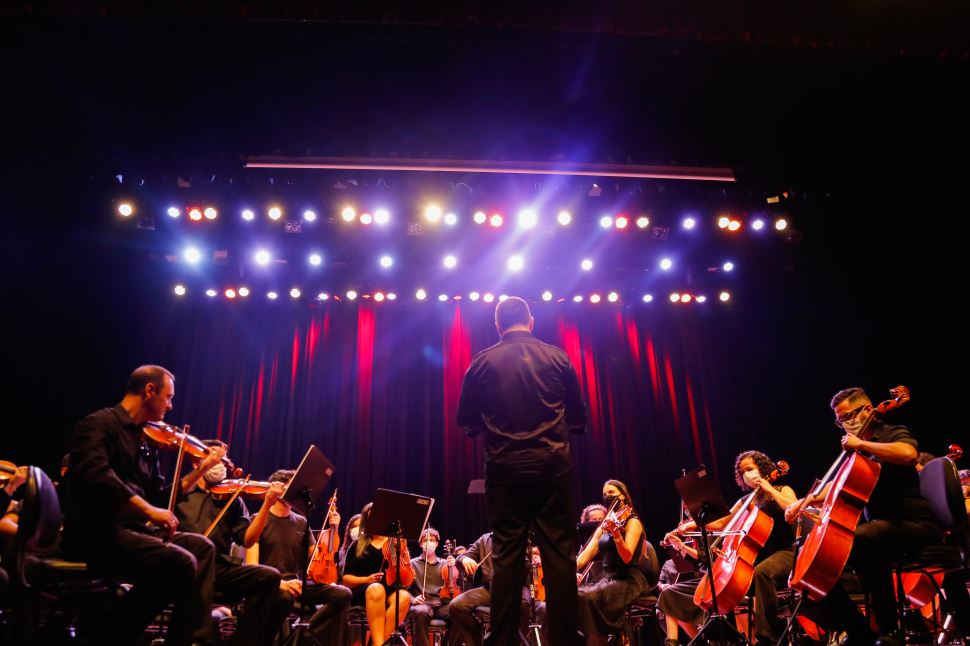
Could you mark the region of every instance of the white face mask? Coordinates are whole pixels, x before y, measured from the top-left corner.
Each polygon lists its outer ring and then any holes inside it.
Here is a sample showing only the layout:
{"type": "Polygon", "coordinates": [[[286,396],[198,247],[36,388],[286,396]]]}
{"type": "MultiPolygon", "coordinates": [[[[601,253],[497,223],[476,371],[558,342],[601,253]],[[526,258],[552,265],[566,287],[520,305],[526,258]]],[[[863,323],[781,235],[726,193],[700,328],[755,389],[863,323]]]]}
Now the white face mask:
{"type": "Polygon", "coordinates": [[[225,464],[221,462],[205,472],[204,477],[207,482],[211,484],[216,484],[222,481],[226,478],[227,472],[225,464]]]}
{"type": "Polygon", "coordinates": [[[434,553],[437,547],[437,543],[431,542],[426,542],[424,545],[424,552],[429,555],[434,553]]]}
{"type": "Polygon", "coordinates": [[[861,415],[850,421],[843,423],[842,427],[845,432],[849,434],[854,436],[858,434],[862,427],[864,422],[861,415]]]}
{"type": "Polygon", "coordinates": [[[357,540],[359,536],[359,527],[354,527],[349,530],[349,536],[351,540],[357,540]]]}
{"type": "Polygon", "coordinates": [[[756,481],[761,477],[760,472],[756,467],[755,469],[751,469],[743,473],[743,480],[749,487],[754,488],[756,487],[756,481]]]}

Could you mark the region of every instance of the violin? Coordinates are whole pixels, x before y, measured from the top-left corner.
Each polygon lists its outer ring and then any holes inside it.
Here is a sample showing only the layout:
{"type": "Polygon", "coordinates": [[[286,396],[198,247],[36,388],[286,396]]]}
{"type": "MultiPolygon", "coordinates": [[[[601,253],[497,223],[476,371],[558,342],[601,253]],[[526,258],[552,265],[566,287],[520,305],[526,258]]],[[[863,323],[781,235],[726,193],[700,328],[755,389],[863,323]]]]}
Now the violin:
{"type": "MultiPolygon", "coordinates": [[[[611,506],[604,519],[600,524],[598,529],[611,534],[617,529],[622,529],[634,511],[631,505],[625,504],[617,509],[619,502],[617,499],[611,506]]],[[[594,561],[591,559],[584,569],[578,582],[580,585],[588,575],[593,565],[594,561]]],[[[596,536],[595,530],[580,553],[581,554],[586,550],[596,536]]]]}
{"type": "Polygon", "coordinates": [[[329,518],[336,509],[337,495],[336,488],[328,504],[328,508],[326,516],[308,565],[307,578],[318,584],[335,584],[337,579],[337,566],[334,556],[338,538],[338,527],[330,523],[328,528],[329,518]]]}
{"type": "Polygon", "coordinates": [[[533,596],[536,601],[546,601],[546,590],[544,584],[544,574],[538,547],[533,546],[530,550],[531,556],[530,560],[532,577],[532,592],[533,596]]]}
{"type": "Polygon", "coordinates": [[[408,588],[414,583],[416,576],[410,561],[411,559],[405,539],[388,537],[382,549],[384,558],[388,565],[385,574],[385,583],[391,587],[398,582],[398,559],[399,557],[400,583],[404,588],[408,588]],[[398,550],[393,549],[392,543],[398,542],[398,550]]]}
{"type": "Polygon", "coordinates": [[[271,483],[263,481],[254,481],[247,479],[233,478],[224,480],[219,483],[209,487],[209,492],[215,499],[219,500],[236,495],[241,495],[250,498],[258,499],[263,498],[270,489],[271,483]]]}
{"type": "MultiPolygon", "coordinates": [[[[460,594],[457,584],[459,574],[458,569],[455,565],[449,566],[446,563],[441,566],[440,571],[443,583],[438,597],[443,600],[451,599],[460,594]]],[[[445,545],[445,556],[446,560],[453,556],[453,544],[451,540],[446,540],[445,545]]]]}
{"type": "MultiPolygon", "coordinates": [[[[198,438],[188,433],[189,426],[187,425],[182,428],[169,425],[162,422],[147,422],[143,428],[144,435],[161,449],[179,449],[184,453],[201,460],[211,452],[211,448],[198,438]]],[[[231,478],[241,478],[243,469],[237,467],[228,457],[223,457],[222,461],[226,466],[231,478]]]]}

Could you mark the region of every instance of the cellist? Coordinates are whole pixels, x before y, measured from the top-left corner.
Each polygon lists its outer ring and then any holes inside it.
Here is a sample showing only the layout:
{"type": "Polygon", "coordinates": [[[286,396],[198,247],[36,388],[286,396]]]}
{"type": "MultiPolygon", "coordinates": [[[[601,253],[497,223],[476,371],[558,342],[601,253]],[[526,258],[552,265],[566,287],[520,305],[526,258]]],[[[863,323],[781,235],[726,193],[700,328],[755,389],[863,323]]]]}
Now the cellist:
{"type": "MultiPolygon", "coordinates": [[[[848,388],[837,393],[829,404],[835,416],[835,425],[845,432],[840,442],[844,450],[862,453],[881,465],[881,471],[864,512],[864,521],[857,526],[848,562],[860,575],[864,586],[871,596],[873,614],[880,633],[880,642],[888,644],[899,643],[899,637],[893,634],[897,630],[898,620],[890,563],[907,552],[941,540],[941,530],[927,502],[920,493],[919,481],[915,467],[919,452],[917,440],[907,427],[891,425],[874,418],[869,427],[869,441],[856,437],[874,411],[871,400],[861,388],[848,388]]],[[[823,601],[837,627],[848,632],[849,644],[872,644],[876,637],[841,583],[837,582],[823,601]]],[[[807,507],[823,502],[827,490],[810,499],[794,503],[786,508],[786,518],[793,522],[803,502],[807,507]]]]}

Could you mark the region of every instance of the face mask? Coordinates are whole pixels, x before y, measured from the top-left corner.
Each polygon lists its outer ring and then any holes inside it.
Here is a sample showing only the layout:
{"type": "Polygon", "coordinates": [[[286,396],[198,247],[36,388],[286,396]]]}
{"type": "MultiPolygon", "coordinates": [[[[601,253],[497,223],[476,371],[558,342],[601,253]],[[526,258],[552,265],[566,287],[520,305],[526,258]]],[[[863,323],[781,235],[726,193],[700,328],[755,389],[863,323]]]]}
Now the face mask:
{"type": "Polygon", "coordinates": [[[614,503],[619,497],[615,495],[604,495],[602,499],[603,504],[607,507],[608,511],[612,507],[614,503]]]}
{"type": "Polygon", "coordinates": [[[437,547],[437,543],[431,542],[426,542],[424,546],[424,550],[426,554],[430,554],[434,553],[437,547]]]}
{"type": "Polygon", "coordinates": [[[854,420],[843,423],[842,427],[845,432],[849,434],[854,436],[858,434],[862,427],[864,422],[859,415],[854,420]]]}
{"type": "Polygon", "coordinates": [[[357,540],[359,535],[359,527],[353,527],[355,528],[351,528],[349,532],[349,536],[351,540],[357,540]]]}
{"type": "Polygon", "coordinates": [[[216,484],[222,481],[226,478],[227,472],[225,464],[220,462],[205,472],[204,477],[207,482],[211,484],[216,484]]]}
{"type": "Polygon", "coordinates": [[[758,478],[760,478],[760,470],[756,469],[751,469],[743,473],[743,480],[749,487],[754,488],[756,487],[755,483],[758,478]]]}

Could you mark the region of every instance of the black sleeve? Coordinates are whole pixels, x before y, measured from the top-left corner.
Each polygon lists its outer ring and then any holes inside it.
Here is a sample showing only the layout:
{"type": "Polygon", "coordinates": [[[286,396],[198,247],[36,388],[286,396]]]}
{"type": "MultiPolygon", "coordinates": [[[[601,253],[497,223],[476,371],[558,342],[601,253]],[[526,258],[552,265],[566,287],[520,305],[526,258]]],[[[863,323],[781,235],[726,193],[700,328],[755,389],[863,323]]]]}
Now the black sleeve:
{"type": "Polygon", "coordinates": [[[78,423],[73,432],[70,461],[71,478],[78,482],[85,492],[88,500],[103,500],[115,508],[120,507],[137,494],[115,472],[110,465],[108,447],[108,439],[104,430],[89,417],[78,423]]]}
{"type": "Polygon", "coordinates": [[[234,508],[226,513],[232,515],[232,521],[231,534],[233,542],[240,546],[245,545],[245,535],[251,523],[250,516],[247,507],[241,499],[238,498],[233,502],[234,508]]]}
{"type": "Polygon", "coordinates": [[[565,389],[565,424],[575,433],[584,433],[587,425],[587,413],[585,404],[582,398],[581,390],[577,374],[567,355],[565,362],[563,377],[563,382],[565,389]]]}
{"type": "Polygon", "coordinates": [[[481,407],[479,399],[479,387],[476,382],[477,365],[474,360],[466,372],[463,381],[457,414],[457,422],[460,429],[469,437],[474,437],[480,434],[485,428],[481,413],[481,407]]]}
{"type": "Polygon", "coordinates": [[[919,449],[918,442],[915,437],[907,427],[903,426],[897,426],[890,429],[888,433],[886,433],[882,439],[883,442],[890,443],[901,442],[912,446],[918,450],[919,449]]]}

